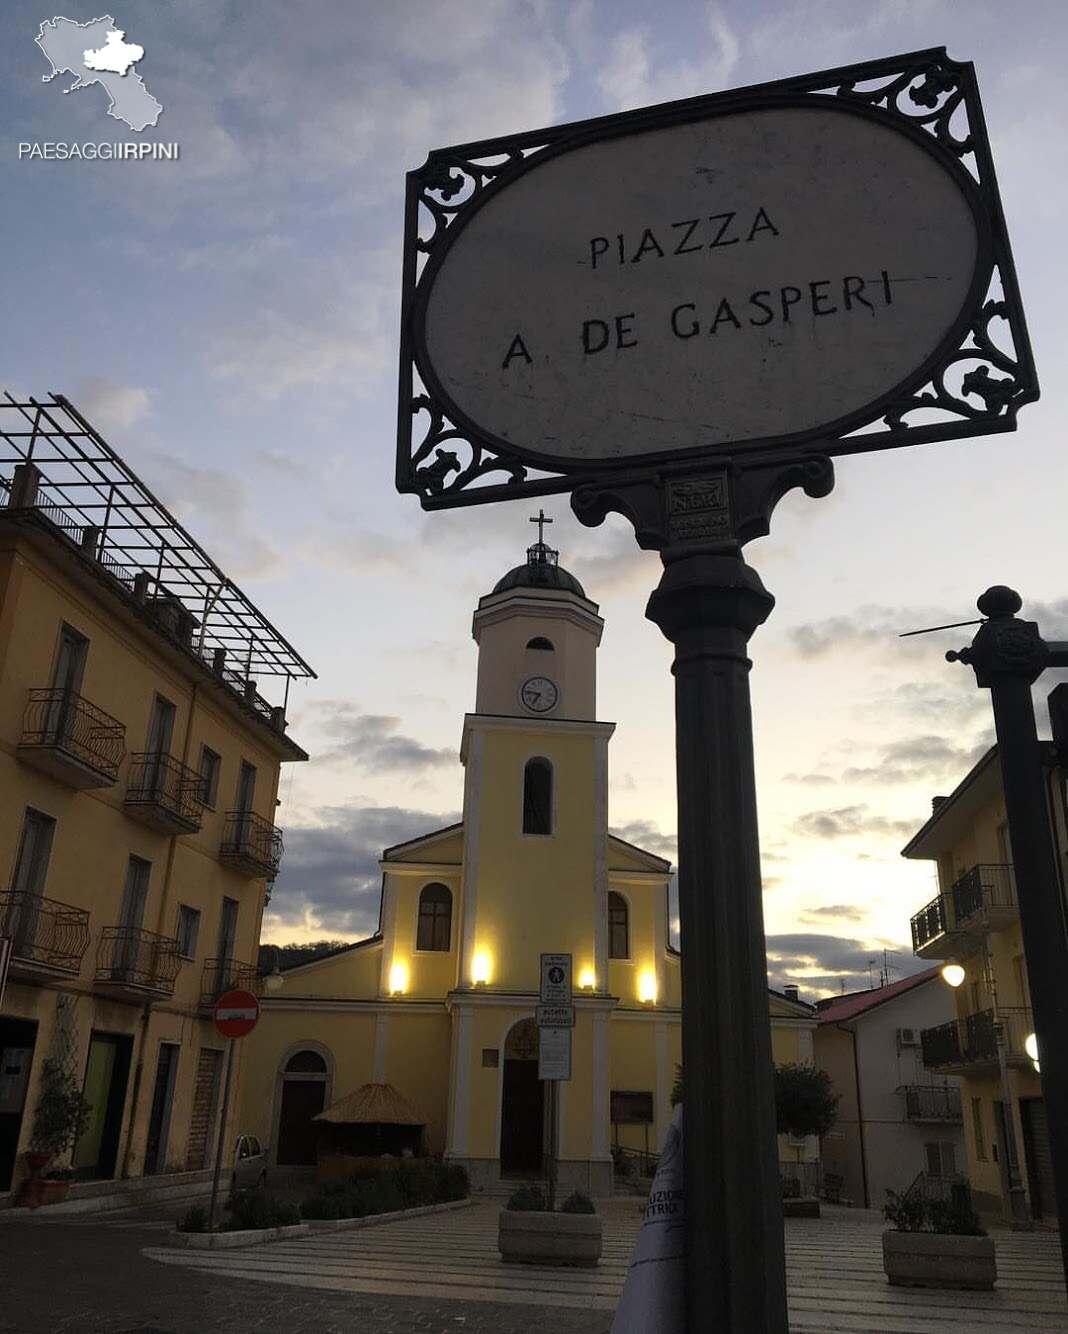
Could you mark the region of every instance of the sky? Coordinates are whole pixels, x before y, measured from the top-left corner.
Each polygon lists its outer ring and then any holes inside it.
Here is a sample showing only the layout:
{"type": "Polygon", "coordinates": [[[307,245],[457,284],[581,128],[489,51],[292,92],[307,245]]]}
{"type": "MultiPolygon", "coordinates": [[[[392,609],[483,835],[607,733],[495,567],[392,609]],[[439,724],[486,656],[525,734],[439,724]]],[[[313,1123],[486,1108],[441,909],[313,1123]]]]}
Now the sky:
{"type": "MultiPolygon", "coordinates": [[[[65,393],[319,673],[290,691],[289,732],[313,757],[283,770],[279,815],[287,853],[264,924],[265,940],[356,939],[376,928],[382,848],[460,818],[463,772],[457,755],[463,714],[475,701],[471,611],[532,540],[530,501],[428,513],[393,485],[404,177],[433,149],[934,46],[975,62],[1043,396],[1022,410],[1018,432],[838,459],[834,492],[818,501],[793,492],[778,505],[770,534],[745,549],[777,605],[751,642],[753,710],[770,979],[798,983],[807,998],[914,971],[908,919],[938,891],[932,864],[904,862],[899,850],[993,740],[989,700],[968,669],[944,661],[970,629],[899,639],[900,632],[972,618],[978,594],[995,582],[1014,586],[1048,638],[1068,638],[1064,526],[1066,379],[1063,129],[1068,120],[1068,10],[1060,2],[765,0],[717,4],[669,0],[657,7],[610,0],[315,0],[311,3],[129,0],[110,8],[67,0],[59,8],[8,0],[0,60],[0,166],[4,206],[0,385],[17,396],[65,393]],[[68,92],[33,39],[56,13],[82,24],[109,14],[127,42],[145,48],[135,70],[164,111],[140,134],[109,115],[100,85],[68,92]],[[21,141],[179,143],[178,161],[20,161],[21,141]]],[[[618,726],[610,747],[609,824],[616,834],[675,860],[672,649],[643,611],[661,568],[618,516],[587,530],[561,495],[544,501],[553,544],[604,615],[597,712],[618,726]]],[[[282,683],[261,682],[261,692],[280,703],[282,683]]],[[[1059,678],[1048,672],[1036,692],[1040,701],[1059,678]]]]}

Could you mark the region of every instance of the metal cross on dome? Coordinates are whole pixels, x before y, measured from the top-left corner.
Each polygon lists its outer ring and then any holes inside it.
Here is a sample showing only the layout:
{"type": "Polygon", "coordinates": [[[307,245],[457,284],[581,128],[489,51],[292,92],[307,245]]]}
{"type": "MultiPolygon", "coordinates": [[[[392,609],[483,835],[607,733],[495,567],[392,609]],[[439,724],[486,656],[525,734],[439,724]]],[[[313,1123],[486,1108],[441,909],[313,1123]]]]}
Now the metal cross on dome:
{"type": "Polygon", "coordinates": [[[528,520],[539,525],[539,529],[538,545],[544,545],[544,524],[551,524],[554,520],[551,518],[545,518],[543,509],[539,509],[539,513],[537,517],[532,517],[528,520]]]}

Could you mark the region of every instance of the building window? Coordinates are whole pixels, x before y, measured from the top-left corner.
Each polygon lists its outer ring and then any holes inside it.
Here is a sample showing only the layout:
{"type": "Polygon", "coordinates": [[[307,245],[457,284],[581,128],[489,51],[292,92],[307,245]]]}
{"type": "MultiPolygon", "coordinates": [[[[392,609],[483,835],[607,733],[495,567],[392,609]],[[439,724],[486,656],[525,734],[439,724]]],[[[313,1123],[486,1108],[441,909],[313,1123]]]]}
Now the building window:
{"type": "Polygon", "coordinates": [[[527,642],[526,649],[548,652],[554,652],[554,646],[551,641],[544,637],[538,636],[527,642]]]}
{"type": "Polygon", "coordinates": [[[926,1167],[929,1175],[941,1177],[952,1177],[956,1175],[955,1152],[954,1144],[950,1141],[940,1141],[925,1143],[926,1167]]]}
{"type": "Polygon", "coordinates": [[[444,884],[431,884],[422,889],[419,901],[416,949],[423,951],[447,952],[450,947],[452,894],[444,884]]]}
{"type": "Polygon", "coordinates": [[[552,767],[546,759],[536,758],[528,761],[524,769],[523,812],[523,834],[550,835],[552,831],[552,767]]]}
{"type": "Polygon", "coordinates": [[[179,904],[178,919],[176,936],[177,942],[177,951],[180,956],[191,959],[195,958],[201,916],[200,911],[183,904],[179,904]]]}
{"type": "Polygon", "coordinates": [[[974,1096],[971,1100],[973,1132],[974,1136],[976,1157],[980,1160],[986,1160],[988,1156],[986,1146],[982,1114],[982,1100],[974,1096]]]}
{"type": "Polygon", "coordinates": [[[219,755],[206,745],[202,745],[199,766],[199,799],[206,806],[212,809],[216,807],[221,765],[221,759],[219,755]]]}
{"type": "Polygon", "coordinates": [[[296,1053],[290,1058],[285,1067],[285,1074],[327,1074],[327,1065],[323,1056],[312,1050],[305,1049],[296,1053]]]}
{"type": "Polygon", "coordinates": [[[629,945],[629,912],[627,902],[621,894],[610,890],[608,894],[608,958],[613,959],[626,959],[630,958],[629,945]]]}

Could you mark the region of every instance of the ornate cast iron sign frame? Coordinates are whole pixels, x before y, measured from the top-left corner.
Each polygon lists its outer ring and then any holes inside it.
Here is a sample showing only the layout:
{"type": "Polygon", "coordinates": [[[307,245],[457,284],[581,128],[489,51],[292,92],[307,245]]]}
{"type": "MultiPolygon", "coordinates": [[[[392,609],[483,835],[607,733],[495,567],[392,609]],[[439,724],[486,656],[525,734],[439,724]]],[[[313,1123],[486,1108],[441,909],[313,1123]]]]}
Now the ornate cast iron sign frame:
{"type": "MultiPolygon", "coordinates": [[[[800,484],[813,496],[831,489],[830,456],[1013,430],[1020,405],[1038,398],[1038,386],[972,63],[949,60],[943,47],[604,118],[433,151],[425,165],[407,176],[396,487],[417,494],[429,510],[572,490],[578,516],[596,524],[607,509],[622,509],[634,520],[642,546],[755,536],[784,488],[800,484]],[[643,452],[639,444],[616,456],[554,453],[552,446],[505,438],[498,423],[466,413],[445,383],[428,342],[427,317],[436,282],[465,232],[491,203],[500,211],[503,193],[524,180],[531,200],[531,172],[559,164],[568,154],[675,127],[744,124],[744,113],[797,113],[830,108],[866,122],[865,133],[890,128],[911,144],[904,157],[927,170],[926,154],[966,205],[958,211],[974,225],[974,259],[944,333],[892,387],[860,405],[797,429],[705,440],[643,452]],[[732,519],[726,512],[746,475],[750,497],[732,519]]],[[[582,329],[588,353],[603,336],[624,348],[631,333],[604,320],[582,329]]],[[[830,297],[810,281],[812,315],[829,313],[830,297]]],[[[671,312],[676,337],[689,336],[689,308],[671,312]]],[[[751,324],[762,324],[769,293],[759,292],[751,324]]],[[[744,221],[755,234],[773,225],[767,214],[744,221]]],[[[781,288],[782,319],[789,319],[788,303],[799,286],[781,288]]],[[[663,249],[654,233],[645,233],[637,249],[663,249]]],[[[741,323],[725,301],[715,318],[741,323]]],[[[884,270],[882,290],[889,305],[893,277],[884,270]]],[[[504,353],[520,359],[531,360],[522,344],[504,353]]],[[[616,241],[597,237],[595,258],[616,241]]],[[[619,236],[619,262],[629,257],[619,236]]],[[[453,328],[463,329],[462,305],[453,328]]],[[[528,273],[537,256],[522,258],[528,273]]],[[[856,162],[857,179],[868,164],[856,162]]]]}

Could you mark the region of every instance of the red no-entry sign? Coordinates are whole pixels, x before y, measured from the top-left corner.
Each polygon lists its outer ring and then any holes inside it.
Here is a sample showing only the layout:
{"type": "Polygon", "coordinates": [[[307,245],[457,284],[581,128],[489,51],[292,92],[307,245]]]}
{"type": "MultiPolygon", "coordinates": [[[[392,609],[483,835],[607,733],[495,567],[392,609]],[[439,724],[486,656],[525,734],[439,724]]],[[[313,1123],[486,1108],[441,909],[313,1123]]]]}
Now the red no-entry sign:
{"type": "Polygon", "coordinates": [[[224,1037],[237,1038],[248,1034],[256,1024],[260,1011],[259,1002],[252,993],[244,990],[232,990],[221,996],[216,1003],[214,1011],[214,1020],[216,1028],[224,1037]]]}

